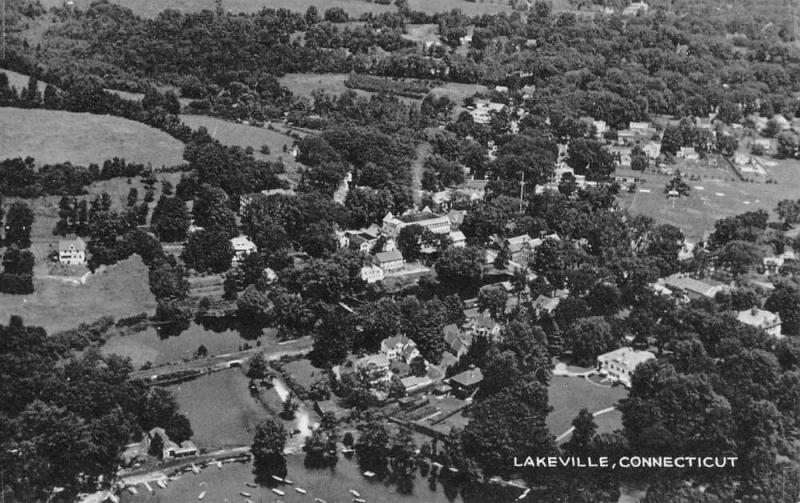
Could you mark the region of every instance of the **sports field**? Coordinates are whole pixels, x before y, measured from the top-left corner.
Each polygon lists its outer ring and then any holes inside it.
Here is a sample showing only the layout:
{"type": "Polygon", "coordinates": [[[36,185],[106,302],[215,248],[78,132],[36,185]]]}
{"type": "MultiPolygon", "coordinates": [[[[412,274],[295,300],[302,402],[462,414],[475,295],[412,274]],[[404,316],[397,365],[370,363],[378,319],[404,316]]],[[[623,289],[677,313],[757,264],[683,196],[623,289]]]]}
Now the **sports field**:
{"type": "Polygon", "coordinates": [[[660,223],[669,223],[682,229],[687,238],[694,240],[701,240],[704,234],[713,230],[715,222],[719,219],[758,209],[764,209],[772,213],[772,218],[777,218],[772,211],[780,200],[785,199],[797,200],[800,189],[800,179],[797,175],[800,164],[797,160],[770,160],[766,161],[774,165],[765,167],[770,176],[776,183],[761,183],[733,181],[732,177],[694,181],[686,180],[691,188],[689,196],[679,198],[674,201],[665,198],[664,187],[671,177],[650,174],[637,176],[645,179],[644,183],[638,184],[639,191],[634,194],[623,193],[618,200],[619,206],[633,214],[643,214],[651,217],[660,223]]]}
{"type": "Polygon", "coordinates": [[[112,116],[49,110],[2,107],[0,111],[0,159],[33,156],[39,165],[68,161],[78,165],[99,164],[114,157],[123,158],[130,162],[149,163],[157,168],[182,164],[183,144],[165,133],[137,122],[112,116]]]}

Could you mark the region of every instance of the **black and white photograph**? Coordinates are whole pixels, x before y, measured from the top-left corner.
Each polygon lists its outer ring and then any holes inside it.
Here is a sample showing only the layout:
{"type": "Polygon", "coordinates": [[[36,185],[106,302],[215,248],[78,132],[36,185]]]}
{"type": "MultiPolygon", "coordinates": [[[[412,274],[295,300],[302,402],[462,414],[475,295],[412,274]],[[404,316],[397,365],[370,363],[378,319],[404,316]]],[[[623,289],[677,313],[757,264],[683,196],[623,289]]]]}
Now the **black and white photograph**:
{"type": "Polygon", "coordinates": [[[800,0],[0,0],[0,503],[800,503],[800,0]]]}

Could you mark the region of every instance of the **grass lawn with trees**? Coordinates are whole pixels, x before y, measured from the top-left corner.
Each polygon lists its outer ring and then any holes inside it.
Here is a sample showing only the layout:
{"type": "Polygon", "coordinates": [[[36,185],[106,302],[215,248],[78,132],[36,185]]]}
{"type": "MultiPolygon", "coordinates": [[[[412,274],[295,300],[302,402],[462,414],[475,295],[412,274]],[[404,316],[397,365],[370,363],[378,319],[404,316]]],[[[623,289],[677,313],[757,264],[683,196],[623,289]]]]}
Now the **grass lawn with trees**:
{"type": "MultiPolygon", "coordinates": [[[[249,146],[253,148],[255,159],[274,161],[282,160],[286,168],[287,173],[291,175],[297,171],[299,165],[289,153],[284,153],[283,147],[291,148],[296,139],[282,133],[265,128],[236,123],[212,117],[199,115],[180,115],[181,120],[194,130],[204,126],[210,135],[224,144],[239,146],[245,148],[249,146]],[[265,155],[260,152],[262,145],[267,145],[271,154],[265,155]]],[[[305,134],[297,133],[301,136],[305,134]]]]}
{"type": "Polygon", "coordinates": [[[0,143],[3,147],[2,158],[9,158],[33,156],[39,165],[69,161],[74,164],[86,166],[91,163],[100,163],[117,156],[133,163],[150,163],[155,168],[182,164],[183,144],[165,133],[137,122],[111,116],[38,109],[26,109],[3,107],[0,111],[0,143]]]}
{"type": "Polygon", "coordinates": [[[22,316],[26,324],[43,327],[50,333],[74,328],[82,323],[96,320],[104,316],[111,316],[117,319],[143,312],[153,313],[156,305],[155,299],[149,289],[147,268],[137,255],[109,267],[101,273],[89,277],[84,285],[71,284],[58,278],[48,279],[35,278],[35,292],[30,295],[20,295],[0,294],[0,319],[6,322],[12,314],[22,316]]]}
{"type": "Polygon", "coordinates": [[[191,381],[168,387],[176,398],[181,412],[189,418],[194,432],[193,440],[201,448],[218,448],[248,445],[252,442],[256,426],[268,417],[269,413],[250,393],[248,388],[249,380],[238,368],[213,373],[191,381]]]}
{"type": "MultiPolygon", "coordinates": [[[[623,386],[609,387],[594,384],[581,377],[573,377],[553,376],[548,388],[549,405],[553,408],[546,421],[549,431],[555,436],[561,435],[572,426],[572,422],[582,408],[586,408],[593,413],[616,405],[621,398],[627,397],[628,392],[623,386]]],[[[600,415],[595,419],[599,432],[609,432],[622,427],[620,412],[615,411],[608,414],[600,415]]]]}

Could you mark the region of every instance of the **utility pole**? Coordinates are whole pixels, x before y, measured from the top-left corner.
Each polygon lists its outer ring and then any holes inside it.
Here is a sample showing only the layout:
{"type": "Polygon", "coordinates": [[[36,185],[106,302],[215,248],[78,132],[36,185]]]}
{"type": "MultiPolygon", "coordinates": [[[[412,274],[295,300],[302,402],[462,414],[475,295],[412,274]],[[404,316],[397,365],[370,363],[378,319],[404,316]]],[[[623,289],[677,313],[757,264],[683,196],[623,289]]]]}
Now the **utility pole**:
{"type": "Polygon", "coordinates": [[[524,191],[525,182],[524,177],[524,171],[522,171],[522,175],[520,185],[520,207],[519,211],[521,215],[523,211],[524,191]]]}

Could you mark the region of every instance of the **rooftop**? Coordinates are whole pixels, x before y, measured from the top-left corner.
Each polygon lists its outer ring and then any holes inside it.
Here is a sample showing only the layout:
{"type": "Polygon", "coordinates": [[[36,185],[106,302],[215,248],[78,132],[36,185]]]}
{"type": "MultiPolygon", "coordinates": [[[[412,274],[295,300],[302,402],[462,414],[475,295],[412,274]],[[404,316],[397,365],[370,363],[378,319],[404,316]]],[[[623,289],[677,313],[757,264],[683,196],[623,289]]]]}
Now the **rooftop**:
{"type": "Polygon", "coordinates": [[[459,385],[463,387],[469,387],[475,385],[483,381],[483,376],[482,372],[480,368],[473,368],[465,371],[450,378],[450,381],[459,385]]]}
{"type": "Polygon", "coordinates": [[[377,253],[375,256],[379,263],[384,263],[398,261],[403,260],[402,254],[397,250],[377,253]]]}
{"type": "Polygon", "coordinates": [[[748,325],[760,327],[760,326],[769,325],[776,323],[780,323],[780,316],[775,313],[757,308],[754,308],[738,312],[737,319],[741,322],[748,325]]]}
{"type": "Polygon", "coordinates": [[[598,361],[604,362],[608,362],[612,361],[622,365],[629,369],[633,369],[640,364],[656,357],[652,352],[646,351],[638,351],[628,347],[623,347],[601,355],[597,357],[598,361]]]}
{"type": "Polygon", "coordinates": [[[69,251],[72,246],[79,251],[86,251],[86,242],[81,238],[79,237],[73,240],[60,240],[58,244],[59,251],[69,251]]]}

